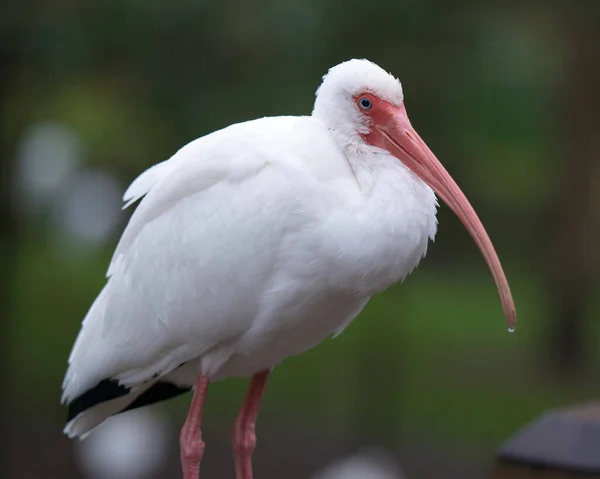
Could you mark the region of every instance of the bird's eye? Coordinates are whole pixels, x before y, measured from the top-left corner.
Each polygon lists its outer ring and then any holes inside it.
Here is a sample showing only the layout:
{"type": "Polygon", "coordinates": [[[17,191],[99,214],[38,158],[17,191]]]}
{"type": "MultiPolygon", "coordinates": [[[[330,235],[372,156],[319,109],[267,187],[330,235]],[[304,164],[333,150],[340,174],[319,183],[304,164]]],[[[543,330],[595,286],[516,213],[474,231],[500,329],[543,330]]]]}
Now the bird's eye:
{"type": "Polygon", "coordinates": [[[366,97],[364,97],[359,100],[359,104],[361,108],[367,110],[371,108],[372,107],[372,103],[370,99],[366,97]]]}

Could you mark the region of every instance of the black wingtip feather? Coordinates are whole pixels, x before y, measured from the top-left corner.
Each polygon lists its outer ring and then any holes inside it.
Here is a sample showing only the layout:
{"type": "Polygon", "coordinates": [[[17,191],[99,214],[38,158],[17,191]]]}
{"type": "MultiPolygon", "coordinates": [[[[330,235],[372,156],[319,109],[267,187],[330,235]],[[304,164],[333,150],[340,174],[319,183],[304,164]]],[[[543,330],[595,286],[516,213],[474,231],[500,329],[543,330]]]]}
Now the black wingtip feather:
{"type": "MultiPolygon", "coordinates": [[[[85,392],[69,403],[67,422],[72,420],[78,415],[88,409],[100,403],[108,401],[129,394],[131,389],[121,385],[115,379],[106,379],[101,381],[95,386],[85,392]]],[[[152,386],[138,397],[129,405],[119,412],[124,412],[136,408],[145,406],[174,397],[189,391],[192,388],[186,387],[181,387],[169,382],[159,381],[152,386]]]]}
{"type": "Polygon", "coordinates": [[[128,411],[132,409],[149,405],[158,402],[169,399],[190,391],[191,388],[178,386],[172,383],[159,381],[137,398],[127,407],[120,412],[128,411]]]}
{"type": "Polygon", "coordinates": [[[111,379],[104,379],[95,386],[85,392],[69,403],[68,410],[68,415],[67,422],[72,420],[79,414],[92,407],[97,404],[129,394],[130,389],[119,384],[118,381],[111,379]]]}

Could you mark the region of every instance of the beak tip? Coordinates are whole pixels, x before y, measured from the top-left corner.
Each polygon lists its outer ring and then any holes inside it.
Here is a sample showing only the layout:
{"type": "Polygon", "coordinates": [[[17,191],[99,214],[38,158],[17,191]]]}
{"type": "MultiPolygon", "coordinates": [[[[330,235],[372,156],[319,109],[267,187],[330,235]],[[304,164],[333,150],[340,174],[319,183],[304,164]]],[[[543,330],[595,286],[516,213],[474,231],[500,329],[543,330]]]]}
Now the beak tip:
{"type": "Polygon", "coordinates": [[[512,333],[513,332],[515,331],[516,327],[516,312],[513,308],[506,315],[508,326],[508,331],[512,333]]]}

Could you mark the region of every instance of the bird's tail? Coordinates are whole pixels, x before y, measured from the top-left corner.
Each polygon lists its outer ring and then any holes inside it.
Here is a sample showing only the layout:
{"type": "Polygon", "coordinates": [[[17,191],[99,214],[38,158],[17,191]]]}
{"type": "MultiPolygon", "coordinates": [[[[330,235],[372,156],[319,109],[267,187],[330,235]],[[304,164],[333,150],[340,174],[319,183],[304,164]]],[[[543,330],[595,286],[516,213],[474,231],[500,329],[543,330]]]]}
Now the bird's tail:
{"type": "Polygon", "coordinates": [[[83,439],[105,420],[111,416],[119,413],[125,410],[140,396],[149,388],[141,388],[128,394],[106,401],[98,403],[91,407],[82,411],[68,421],[63,431],[67,435],[71,438],[76,438],[83,439]]]}

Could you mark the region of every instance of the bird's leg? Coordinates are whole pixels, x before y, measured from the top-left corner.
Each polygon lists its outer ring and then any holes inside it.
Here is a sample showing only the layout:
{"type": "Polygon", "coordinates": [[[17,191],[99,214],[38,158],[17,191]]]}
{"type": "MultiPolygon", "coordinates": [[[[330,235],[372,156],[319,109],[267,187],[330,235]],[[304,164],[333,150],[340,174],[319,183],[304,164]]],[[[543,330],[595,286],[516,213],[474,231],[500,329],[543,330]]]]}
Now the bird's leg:
{"type": "Polygon", "coordinates": [[[233,447],[235,463],[236,479],[253,479],[252,464],[252,456],[256,443],[255,426],[261,399],[262,398],[270,371],[268,370],[257,373],[253,375],[251,381],[244,403],[233,428],[233,447]]]}
{"type": "Polygon", "coordinates": [[[201,422],[203,409],[209,384],[209,378],[200,374],[196,383],[193,397],[188,414],[180,435],[180,445],[181,461],[183,472],[183,479],[199,479],[200,464],[205,448],[201,433],[201,422]]]}

